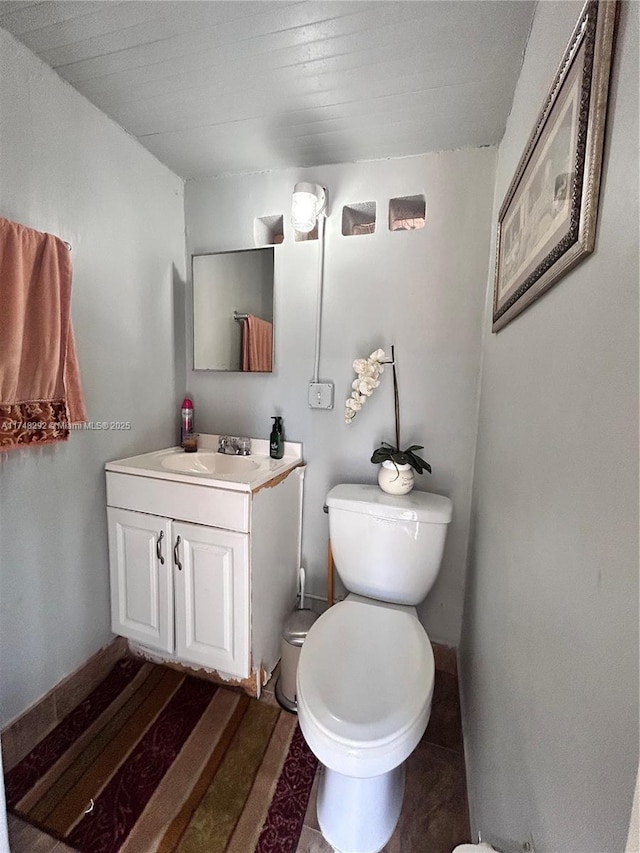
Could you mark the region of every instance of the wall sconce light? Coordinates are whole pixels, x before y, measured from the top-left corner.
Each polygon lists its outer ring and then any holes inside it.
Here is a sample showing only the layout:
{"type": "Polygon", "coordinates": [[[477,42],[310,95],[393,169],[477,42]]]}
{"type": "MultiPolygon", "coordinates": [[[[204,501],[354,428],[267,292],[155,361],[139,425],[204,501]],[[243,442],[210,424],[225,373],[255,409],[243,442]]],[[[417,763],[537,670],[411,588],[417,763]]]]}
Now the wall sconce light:
{"type": "Polygon", "coordinates": [[[317,184],[301,182],[295,184],[292,199],[292,225],[297,232],[308,233],[314,229],[318,217],[326,213],[327,201],[325,189],[317,184]]]}

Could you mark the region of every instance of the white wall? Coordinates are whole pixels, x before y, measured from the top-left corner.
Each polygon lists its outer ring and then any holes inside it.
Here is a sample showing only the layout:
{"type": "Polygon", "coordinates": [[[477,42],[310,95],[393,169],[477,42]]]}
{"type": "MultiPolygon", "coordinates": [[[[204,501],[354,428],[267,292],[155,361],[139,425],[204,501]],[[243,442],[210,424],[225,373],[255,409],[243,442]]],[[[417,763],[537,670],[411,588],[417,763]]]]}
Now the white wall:
{"type": "Polygon", "coordinates": [[[72,243],[74,270],[72,313],[88,416],[91,421],[130,421],[131,431],[89,431],[73,434],[67,443],[8,454],[0,463],[0,726],[19,714],[111,639],[109,626],[108,569],[103,465],[106,461],[174,443],[177,425],[176,372],[182,385],[184,360],[173,355],[184,348],[183,330],[174,342],[174,314],[182,324],[184,309],[173,310],[183,297],[184,251],[183,183],[4,31],[0,30],[0,215],[39,230],[49,231],[72,243]]]}
{"type": "Polygon", "coordinates": [[[384,373],[381,386],[350,425],[343,423],[344,400],[351,394],[352,360],[395,343],[400,386],[402,442],[423,444],[434,473],[418,479],[420,488],[450,495],[455,508],[440,576],[424,607],[424,621],[433,639],[457,645],[460,624],[476,425],[481,325],[487,269],[495,153],[492,148],[433,154],[405,159],[276,172],[186,183],[187,253],[194,254],[252,247],[254,217],[285,214],[285,241],[275,248],[275,372],[270,376],[187,372],[188,391],[194,399],[196,428],[200,431],[240,433],[267,439],[273,414],[283,414],[287,438],[303,442],[308,469],[305,481],[303,556],[309,575],[309,591],[326,596],[327,517],[322,510],[328,488],[339,482],[375,482],[377,470],[368,460],[381,440],[394,441],[392,372],[384,373]],[[327,220],[321,378],[335,382],[336,407],[331,411],[309,410],[306,392],[313,373],[318,241],[295,242],[289,221],[292,188],[298,180],[317,181],[328,188],[330,214],[327,220]],[[427,226],[416,232],[388,232],[388,199],[423,193],[427,200],[427,226]],[[342,237],[341,230],[344,204],[377,201],[377,227],[374,235],[342,237]]]}
{"type": "MultiPolygon", "coordinates": [[[[503,839],[503,849],[514,849],[533,835],[536,850],[558,853],[607,853],[624,849],[637,767],[638,736],[638,3],[622,6],[612,86],[596,251],[531,307],[494,336],[486,319],[469,568],[460,655],[461,682],[472,826],[488,841],[503,839]]],[[[494,219],[580,10],[582,3],[538,3],[520,81],[498,160],[494,219]]]]}

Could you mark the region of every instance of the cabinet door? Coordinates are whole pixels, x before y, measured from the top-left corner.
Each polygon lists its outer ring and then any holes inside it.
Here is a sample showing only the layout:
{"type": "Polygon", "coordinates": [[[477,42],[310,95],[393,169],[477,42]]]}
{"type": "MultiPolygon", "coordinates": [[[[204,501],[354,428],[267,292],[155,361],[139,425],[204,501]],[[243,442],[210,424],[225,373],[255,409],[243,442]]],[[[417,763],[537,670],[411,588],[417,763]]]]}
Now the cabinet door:
{"type": "Polygon", "coordinates": [[[222,671],[240,678],[249,677],[249,535],[220,529],[185,523],[174,523],[173,528],[175,590],[176,602],[176,653],[178,658],[222,671]]]}
{"type": "Polygon", "coordinates": [[[165,518],[132,511],[107,507],[111,593],[112,631],[156,650],[172,652],[174,647],[173,584],[171,542],[171,521],[165,518]]]}

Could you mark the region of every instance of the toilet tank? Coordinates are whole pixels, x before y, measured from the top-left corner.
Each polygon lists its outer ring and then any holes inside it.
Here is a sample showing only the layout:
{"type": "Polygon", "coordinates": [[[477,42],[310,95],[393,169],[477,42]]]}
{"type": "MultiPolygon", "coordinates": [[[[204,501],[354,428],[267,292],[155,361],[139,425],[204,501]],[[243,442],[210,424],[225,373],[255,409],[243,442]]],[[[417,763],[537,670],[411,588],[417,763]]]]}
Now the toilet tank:
{"type": "Polygon", "coordinates": [[[378,600],[415,606],[426,597],[436,579],[442,558],[447,528],[452,516],[452,502],[444,496],[414,490],[408,494],[398,496],[385,493],[376,485],[344,484],[333,487],[327,497],[331,546],[337,572],[348,590],[378,600]]]}

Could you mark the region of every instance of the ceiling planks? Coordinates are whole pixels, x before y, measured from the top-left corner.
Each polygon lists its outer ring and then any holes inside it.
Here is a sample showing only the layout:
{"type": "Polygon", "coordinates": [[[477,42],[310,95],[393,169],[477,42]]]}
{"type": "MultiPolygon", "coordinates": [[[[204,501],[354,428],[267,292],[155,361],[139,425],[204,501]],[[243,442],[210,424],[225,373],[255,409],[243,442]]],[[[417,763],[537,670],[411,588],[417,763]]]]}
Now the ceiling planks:
{"type": "Polygon", "coordinates": [[[496,144],[504,131],[533,13],[531,0],[310,0],[125,0],[56,0],[38,3],[7,0],[0,2],[0,26],[8,30],[176,172],[186,178],[424,153],[429,150],[496,144]]]}

